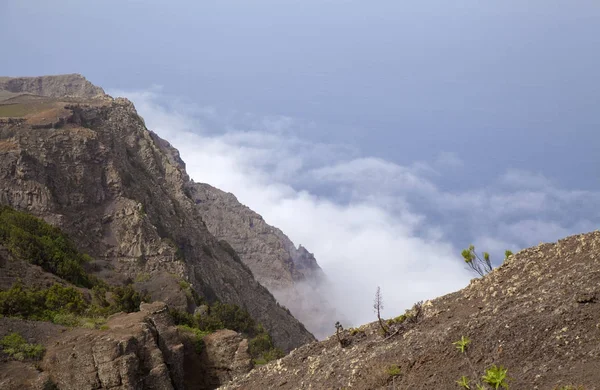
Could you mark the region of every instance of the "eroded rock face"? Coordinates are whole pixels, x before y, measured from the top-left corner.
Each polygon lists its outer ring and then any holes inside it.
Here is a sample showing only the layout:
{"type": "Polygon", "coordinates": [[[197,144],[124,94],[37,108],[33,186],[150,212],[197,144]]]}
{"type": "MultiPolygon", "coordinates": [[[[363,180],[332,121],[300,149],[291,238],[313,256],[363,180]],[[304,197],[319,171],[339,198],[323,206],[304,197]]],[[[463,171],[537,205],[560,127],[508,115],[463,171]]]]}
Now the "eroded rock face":
{"type": "Polygon", "coordinates": [[[202,354],[201,359],[201,366],[205,369],[208,388],[214,388],[227,383],[236,377],[248,373],[252,367],[251,359],[248,350],[248,340],[243,338],[236,332],[229,330],[221,330],[204,337],[205,349],[202,354]]]}
{"type": "Polygon", "coordinates": [[[141,304],[140,312],[127,314],[122,313],[111,317],[107,324],[109,330],[99,331],[89,331],[76,330],[68,332],[49,346],[41,366],[44,371],[60,389],[80,390],[105,388],[116,389],[184,389],[183,356],[183,347],[164,303],[159,303],[141,304]]]}
{"type": "Polygon", "coordinates": [[[210,302],[216,299],[243,307],[270,332],[276,345],[287,351],[315,339],[304,326],[278,304],[268,290],[258,283],[244,264],[210,233],[188,191],[189,178],[177,151],[155,134],[147,130],[132,103],[125,99],[104,97],[100,99],[74,98],[35,98],[27,97],[11,97],[11,104],[19,104],[30,111],[17,121],[0,121],[0,203],[31,212],[66,231],[82,251],[90,254],[95,260],[89,269],[114,285],[133,280],[138,289],[146,289],[153,299],[165,302],[171,307],[193,311],[197,304],[187,286],[210,302]]]}
{"type": "Polygon", "coordinates": [[[326,277],[312,254],[302,246],[296,247],[293,243],[281,230],[267,224],[261,216],[239,202],[235,196],[203,183],[190,183],[189,191],[210,232],[218,238],[229,243],[242,260],[252,271],[257,280],[271,292],[281,304],[290,309],[293,315],[306,325],[309,330],[319,337],[325,337],[331,334],[332,325],[343,318],[328,301],[327,284],[326,277]]]}
{"type": "Polygon", "coordinates": [[[328,389],[332,388],[379,389],[457,389],[456,381],[464,375],[470,378],[471,389],[493,364],[505,367],[508,371],[510,389],[536,389],[583,388],[589,390],[600,389],[600,231],[565,238],[554,244],[545,244],[524,250],[512,256],[500,267],[481,279],[474,279],[469,286],[457,292],[426,302],[423,307],[421,320],[413,323],[410,319],[400,324],[389,325],[394,334],[388,338],[382,337],[378,322],[342,332],[346,347],[341,347],[335,335],[324,341],[303,346],[281,359],[259,368],[223,387],[227,389],[328,389]],[[464,336],[470,339],[466,354],[461,354],[453,343],[464,336]]]}

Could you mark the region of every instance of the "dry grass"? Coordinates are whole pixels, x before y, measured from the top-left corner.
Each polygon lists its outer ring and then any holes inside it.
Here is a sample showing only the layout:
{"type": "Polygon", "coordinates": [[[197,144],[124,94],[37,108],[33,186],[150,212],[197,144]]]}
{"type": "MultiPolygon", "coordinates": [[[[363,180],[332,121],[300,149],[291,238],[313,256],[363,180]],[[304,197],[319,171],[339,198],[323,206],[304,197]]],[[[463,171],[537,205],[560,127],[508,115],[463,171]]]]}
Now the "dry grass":
{"type": "Polygon", "coordinates": [[[18,148],[16,143],[9,141],[0,140],[0,152],[5,152],[13,150],[15,150],[18,148]]]}
{"type": "Polygon", "coordinates": [[[24,104],[5,104],[0,106],[0,117],[22,117],[29,113],[30,108],[29,108],[24,104]]]}

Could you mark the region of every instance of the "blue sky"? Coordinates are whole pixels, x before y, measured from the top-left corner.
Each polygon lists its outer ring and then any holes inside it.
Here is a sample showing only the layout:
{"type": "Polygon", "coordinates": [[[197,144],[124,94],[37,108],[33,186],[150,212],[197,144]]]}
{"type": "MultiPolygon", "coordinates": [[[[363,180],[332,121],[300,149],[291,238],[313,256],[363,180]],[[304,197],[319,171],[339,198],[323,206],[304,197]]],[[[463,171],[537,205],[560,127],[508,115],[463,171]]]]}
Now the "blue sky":
{"type": "Polygon", "coordinates": [[[3,0],[0,4],[0,36],[4,37],[0,74],[16,76],[77,72],[113,93],[130,96],[149,125],[180,148],[194,178],[230,191],[310,250],[348,298],[340,304],[359,321],[369,320],[371,297],[378,283],[388,294],[390,315],[422,296],[431,296],[463,286],[467,280],[457,255],[471,242],[500,258],[504,248],[516,249],[597,228],[600,217],[600,114],[600,2],[596,1],[366,1],[333,0],[173,1],[29,1],[3,0]],[[349,279],[361,295],[342,289],[349,279]],[[398,283],[397,272],[410,276],[411,282],[398,283]],[[356,312],[357,301],[365,310],[356,312]]]}

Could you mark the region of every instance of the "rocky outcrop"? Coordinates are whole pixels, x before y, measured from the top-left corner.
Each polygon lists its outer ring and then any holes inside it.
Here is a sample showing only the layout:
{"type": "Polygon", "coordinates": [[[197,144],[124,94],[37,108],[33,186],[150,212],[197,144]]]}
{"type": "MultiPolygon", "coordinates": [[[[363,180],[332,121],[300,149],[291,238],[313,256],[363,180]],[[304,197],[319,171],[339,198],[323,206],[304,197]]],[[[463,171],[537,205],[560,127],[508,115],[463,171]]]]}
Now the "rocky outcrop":
{"type": "MultiPolygon", "coordinates": [[[[42,110],[39,114],[27,114],[24,121],[0,122],[0,171],[0,203],[31,212],[66,231],[81,250],[91,255],[95,260],[88,269],[112,284],[135,282],[137,289],[147,289],[153,300],[164,301],[171,307],[192,311],[198,303],[190,289],[209,302],[218,300],[239,305],[268,330],[277,346],[287,351],[315,339],[301,323],[277,303],[271,294],[253,278],[252,274],[229,247],[214,237],[209,231],[188,191],[189,179],[178,153],[165,141],[146,129],[143,120],[138,116],[132,103],[125,99],[111,99],[104,96],[100,99],[54,98],[12,99],[11,104],[19,104],[19,111],[42,110]],[[49,120],[48,109],[56,126],[34,126],[49,120]]],[[[60,78],[53,81],[44,77],[45,84],[59,83],[60,78]]],[[[31,79],[24,84],[36,83],[31,79]]]]}
{"type": "Polygon", "coordinates": [[[252,368],[251,358],[248,352],[248,340],[243,338],[236,332],[229,330],[221,330],[204,337],[205,349],[201,357],[202,361],[201,365],[206,371],[207,380],[210,388],[214,388],[227,383],[235,377],[248,373],[252,368]]]}
{"type": "Polygon", "coordinates": [[[342,388],[365,389],[450,389],[459,387],[456,383],[463,375],[468,377],[472,389],[493,364],[507,369],[510,389],[600,389],[600,231],[564,239],[554,244],[543,244],[514,254],[500,267],[481,279],[475,279],[465,289],[425,303],[417,320],[399,318],[389,324],[390,336],[382,336],[377,322],[342,332],[343,348],[334,336],[324,341],[303,346],[280,360],[258,368],[222,388],[227,389],[263,389],[267,388],[290,389],[342,388]],[[463,355],[453,343],[467,336],[471,341],[463,355]]]}
{"type": "Polygon", "coordinates": [[[203,183],[189,183],[189,192],[209,230],[214,236],[229,243],[242,260],[252,271],[257,280],[271,292],[281,304],[290,309],[293,315],[306,325],[309,330],[319,337],[325,337],[331,334],[332,324],[343,317],[328,302],[325,290],[327,283],[326,277],[312,254],[302,246],[296,247],[290,239],[279,229],[269,225],[260,215],[238,201],[235,196],[203,183]]]}
{"type": "Polygon", "coordinates": [[[14,78],[4,77],[0,77],[0,89],[15,94],[23,93],[49,97],[64,97],[91,98],[105,95],[103,89],[92,84],[80,74],[69,74],[65,75],[32,77],[18,77],[14,78]]]}
{"type": "Polygon", "coordinates": [[[184,389],[183,354],[183,347],[165,305],[161,303],[141,304],[140,312],[128,314],[122,313],[111,317],[107,323],[108,331],[75,330],[67,333],[50,345],[41,364],[41,368],[59,388],[64,390],[109,389],[184,389]]]}

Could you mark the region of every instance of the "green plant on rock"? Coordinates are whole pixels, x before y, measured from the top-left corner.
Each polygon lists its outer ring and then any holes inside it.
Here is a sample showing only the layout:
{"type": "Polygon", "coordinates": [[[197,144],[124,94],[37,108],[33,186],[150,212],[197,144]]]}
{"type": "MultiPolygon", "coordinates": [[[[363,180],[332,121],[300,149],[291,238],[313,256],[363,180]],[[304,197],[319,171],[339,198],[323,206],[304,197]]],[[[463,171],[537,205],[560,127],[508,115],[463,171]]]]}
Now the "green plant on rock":
{"type": "Polygon", "coordinates": [[[465,263],[475,272],[481,276],[483,276],[488,273],[492,271],[492,265],[490,260],[490,256],[488,252],[483,252],[481,257],[476,253],[474,245],[470,245],[468,249],[464,249],[461,254],[464,259],[465,263]]]}
{"type": "Polygon", "coordinates": [[[461,335],[461,339],[453,343],[461,353],[465,353],[466,350],[468,346],[471,342],[471,340],[463,335],[462,337],[461,335]]]}
{"type": "Polygon", "coordinates": [[[501,387],[506,389],[510,388],[507,382],[509,379],[507,375],[508,370],[501,366],[492,365],[491,367],[487,369],[485,374],[482,378],[483,382],[490,385],[495,389],[499,389],[501,387]]]}
{"type": "Polygon", "coordinates": [[[122,287],[114,287],[112,290],[112,295],[114,302],[115,307],[117,311],[121,311],[129,313],[132,312],[139,311],[139,307],[142,302],[148,302],[150,299],[148,295],[144,293],[141,293],[134,289],[133,284],[129,284],[122,287]]]}
{"type": "Polygon", "coordinates": [[[4,352],[12,358],[16,360],[34,359],[37,360],[41,359],[45,350],[43,346],[39,344],[30,344],[18,333],[12,333],[7,335],[0,340],[0,346],[2,346],[4,352]]]}
{"type": "Polygon", "coordinates": [[[284,356],[283,350],[275,347],[269,334],[265,332],[259,334],[253,338],[249,340],[248,345],[248,350],[249,354],[253,357],[254,364],[264,364],[270,361],[278,359],[284,356]]]}
{"type": "Polygon", "coordinates": [[[202,331],[199,329],[195,328],[185,325],[179,325],[178,328],[184,332],[193,335],[194,348],[197,354],[201,354],[205,347],[204,337],[211,332],[202,331]]]}
{"type": "Polygon", "coordinates": [[[470,379],[466,376],[463,375],[458,381],[456,381],[457,384],[462,387],[469,390],[471,389],[470,384],[470,379]]]}

